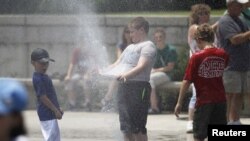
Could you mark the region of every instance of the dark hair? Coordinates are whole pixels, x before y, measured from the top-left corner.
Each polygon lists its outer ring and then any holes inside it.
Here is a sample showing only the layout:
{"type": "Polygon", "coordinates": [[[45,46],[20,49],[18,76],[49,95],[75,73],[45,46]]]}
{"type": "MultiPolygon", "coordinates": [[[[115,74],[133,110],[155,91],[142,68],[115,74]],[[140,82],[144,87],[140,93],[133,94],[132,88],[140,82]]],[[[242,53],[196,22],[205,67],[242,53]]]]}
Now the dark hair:
{"type": "Polygon", "coordinates": [[[129,26],[130,26],[138,30],[138,29],[143,28],[146,33],[150,32],[149,31],[149,24],[147,20],[145,18],[141,17],[138,17],[134,18],[131,22],[130,20],[129,26]]]}
{"type": "Polygon", "coordinates": [[[205,23],[206,24],[202,24],[199,26],[198,27],[194,35],[195,39],[199,39],[207,42],[213,43],[214,41],[214,33],[212,28],[209,24],[205,23]]]}
{"type": "Polygon", "coordinates": [[[122,37],[122,44],[126,45],[125,46],[129,45],[132,41],[131,40],[129,41],[128,42],[125,36],[126,33],[129,33],[129,30],[128,25],[126,25],[123,30],[122,37]]]}
{"type": "Polygon", "coordinates": [[[189,19],[189,24],[191,25],[200,23],[199,22],[199,15],[201,14],[205,14],[210,15],[211,7],[210,9],[209,5],[205,4],[196,4],[191,7],[191,11],[189,19]]]}

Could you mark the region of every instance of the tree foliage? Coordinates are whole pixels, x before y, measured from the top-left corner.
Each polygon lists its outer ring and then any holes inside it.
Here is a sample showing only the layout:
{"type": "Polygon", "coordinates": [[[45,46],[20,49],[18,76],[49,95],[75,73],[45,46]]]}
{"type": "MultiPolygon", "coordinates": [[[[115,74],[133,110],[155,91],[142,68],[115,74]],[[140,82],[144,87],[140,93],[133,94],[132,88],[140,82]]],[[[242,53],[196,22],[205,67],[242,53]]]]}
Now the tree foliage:
{"type": "Polygon", "coordinates": [[[223,8],[225,7],[225,0],[1,0],[0,9],[0,14],[77,14],[82,13],[87,11],[84,9],[92,7],[88,5],[92,5],[96,8],[93,10],[100,13],[111,12],[125,12],[148,11],[160,11],[183,10],[189,10],[192,5],[198,3],[205,3],[209,5],[214,9],[223,8]]]}

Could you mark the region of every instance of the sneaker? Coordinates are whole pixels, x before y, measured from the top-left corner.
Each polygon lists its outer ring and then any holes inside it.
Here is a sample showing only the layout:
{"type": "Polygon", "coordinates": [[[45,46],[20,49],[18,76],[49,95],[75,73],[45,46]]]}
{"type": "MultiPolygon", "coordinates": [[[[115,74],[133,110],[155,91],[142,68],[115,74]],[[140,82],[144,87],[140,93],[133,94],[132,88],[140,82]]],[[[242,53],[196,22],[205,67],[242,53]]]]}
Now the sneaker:
{"type": "Polygon", "coordinates": [[[151,107],[148,111],[148,114],[160,114],[160,111],[155,109],[151,109],[151,107]]]}
{"type": "Polygon", "coordinates": [[[239,121],[241,120],[236,120],[238,121],[231,121],[226,124],[228,125],[241,125],[243,124],[239,121]]]}
{"type": "Polygon", "coordinates": [[[188,121],[186,129],[186,133],[193,133],[193,121],[188,121]]]}

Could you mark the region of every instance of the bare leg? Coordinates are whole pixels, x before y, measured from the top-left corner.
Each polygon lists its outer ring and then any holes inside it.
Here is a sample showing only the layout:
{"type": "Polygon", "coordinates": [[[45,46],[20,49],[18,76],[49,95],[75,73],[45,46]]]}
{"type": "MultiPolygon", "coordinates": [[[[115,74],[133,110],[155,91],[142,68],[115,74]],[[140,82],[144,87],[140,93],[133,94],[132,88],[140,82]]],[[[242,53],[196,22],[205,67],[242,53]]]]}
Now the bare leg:
{"type": "Polygon", "coordinates": [[[150,101],[152,111],[153,110],[157,110],[155,111],[159,112],[158,103],[158,98],[156,93],[156,89],[154,88],[152,88],[151,94],[150,97],[150,101]]]}
{"type": "Polygon", "coordinates": [[[230,110],[229,120],[232,121],[236,121],[240,120],[240,115],[243,102],[243,98],[242,94],[232,94],[232,100],[230,110]]]}
{"type": "Polygon", "coordinates": [[[71,111],[73,107],[74,109],[76,105],[76,94],[74,90],[75,82],[74,80],[66,80],[65,83],[65,90],[67,95],[68,105],[69,103],[69,108],[71,111]]]}
{"type": "Polygon", "coordinates": [[[111,100],[114,92],[118,85],[117,81],[115,80],[113,80],[109,86],[108,88],[108,92],[106,94],[104,98],[104,100],[109,101],[111,100]]]}
{"type": "Polygon", "coordinates": [[[189,121],[193,121],[194,113],[195,109],[193,108],[189,108],[188,111],[188,119],[189,121]]]}
{"type": "Polygon", "coordinates": [[[70,106],[76,106],[76,98],[75,94],[71,89],[67,94],[68,99],[70,106]]]}
{"type": "Polygon", "coordinates": [[[194,113],[195,109],[193,108],[189,108],[188,111],[188,121],[186,127],[186,132],[188,133],[192,133],[193,131],[193,121],[194,113]]]}
{"type": "Polygon", "coordinates": [[[84,88],[85,100],[84,104],[85,106],[90,103],[90,101],[91,97],[90,99],[91,95],[90,93],[91,89],[87,86],[85,84],[84,88]]]}
{"type": "Polygon", "coordinates": [[[134,134],[135,140],[136,141],[148,141],[148,139],[147,134],[137,133],[139,134],[134,134]]]}
{"type": "Polygon", "coordinates": [[[229,117],[230,113],[230,109],[232,101],[232,94],[226,94],[227,102],[227,113],[226,114],[228,123],[230,121],[229,117]]]}
{"type": "Polygon", "coordinates": [[[123,134],[124,136],[124,141],[135,141],[134,136],[130,133],[126,133],[128,134],[123,134]]]}
{"type": "Polygon", "coordinates": [[[187,134],[188,133],[192,133],[193,131],[193,120],[195,108],[196,98],[196,90],[193,84],[192,86],[192,96],[189,103],[188,116],[188,121],[186,129],[187,134]]]}
{"type": "Polygon", "coordinates": [[[84,92],[85,100],[83,105],[86,109],[87,107],[90,112],[91,110],[91,102],[90,104],[91,98],[91,84],[92,86],[91,82],[92,84],[91,79],[92,78],[88,75],[86,75],[84,76],[83,85],[84,92]]]}

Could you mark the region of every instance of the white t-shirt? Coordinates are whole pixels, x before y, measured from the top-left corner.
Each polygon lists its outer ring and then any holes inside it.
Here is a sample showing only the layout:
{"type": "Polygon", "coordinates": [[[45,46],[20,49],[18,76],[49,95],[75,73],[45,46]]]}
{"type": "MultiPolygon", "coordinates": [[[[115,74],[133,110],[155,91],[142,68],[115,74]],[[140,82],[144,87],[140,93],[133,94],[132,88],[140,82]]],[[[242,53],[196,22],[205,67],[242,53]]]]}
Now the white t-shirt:
{"type": "Polygon", "coordinates": [[[137,75],[132,78],[128,79],[134,81],[149,81],[150,75],[151,70],[154,64],[156,57],[156,48],[153,42],[149,41],[145,41],[135,44],[131,44],[125,49],[121,55],[121,59],[118,65],[113,68],[105,73],[107,75],[111,75],[116,76],[121,74],[130,70],[136,66],[140,58],[140,57],[144,57],[150,61],[143,71],[139,72],[137,75]]]}

